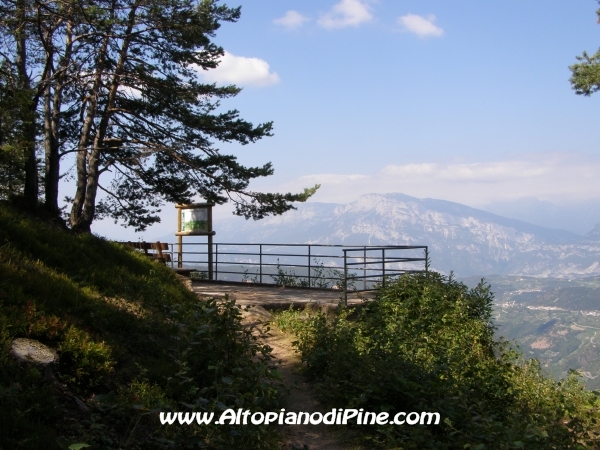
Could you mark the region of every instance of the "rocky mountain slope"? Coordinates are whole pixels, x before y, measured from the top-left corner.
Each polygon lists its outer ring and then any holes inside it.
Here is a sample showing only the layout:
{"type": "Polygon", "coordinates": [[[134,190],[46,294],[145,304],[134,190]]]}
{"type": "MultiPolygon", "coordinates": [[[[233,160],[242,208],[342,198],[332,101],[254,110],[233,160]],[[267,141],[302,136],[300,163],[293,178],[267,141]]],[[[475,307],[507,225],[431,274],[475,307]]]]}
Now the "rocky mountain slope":
{"type": "Polygon", "coordinates": [[[420,199],[401,194],[372,194],[362,196],[354,202],[345,205],[320,203],[299,204],[298,210],[256,222],[235,217],[215,222],[217,242],[314,243],[325,244],[394,245],[429,245],[433,269],[448,273],[451,269],[460,276],[495,274],[546,277],[578,277],[600,274],[600,234],[593,232],[583,236],[567,231],[547,228],[504,217],[456,203],[433,199],[420,199]]]}

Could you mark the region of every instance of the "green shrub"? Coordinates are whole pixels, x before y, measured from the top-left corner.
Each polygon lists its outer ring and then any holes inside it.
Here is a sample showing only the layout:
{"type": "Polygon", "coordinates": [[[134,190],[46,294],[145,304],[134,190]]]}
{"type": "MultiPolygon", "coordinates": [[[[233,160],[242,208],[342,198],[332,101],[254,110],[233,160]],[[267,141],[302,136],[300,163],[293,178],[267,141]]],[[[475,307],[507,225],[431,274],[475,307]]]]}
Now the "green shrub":
{"type": "MultiPolygon", "coordinates": [[[[186,325],[180,334],[177,347],[176,359],[179,369],[175,375],[169,378],[167,390],[169,397],[179,399],[178,410],[194,412],[214,412],[217,417],[223,410],[243,408],[256,412],[274,411],[279,408],[280,393],[282,386],[281,375],[271,363],[270,348],[260,343],[259,339],[241,324],[241,311],[233,299],[218,303],[214,300],[199,302],[187,309],[184,316],[177,319],[186,325]]],[[[241,448],[280,449],[279,437],[272,427],[218,425],[199,427],[166,427],[164,433],[169,440],[176,443],[176,448],[184,448],[203,442],[210,448],[228,449],[237,446],[241,448]]]]}
{"type": "Polygon", "coordinates": [[[342,310],[332,319],[320,313],[305,319],[287,312],[278,321],[294,332],[309,376],[321,383],[323,394],[334,407],[362,408],[366,411],[395,413],[416,411],[440,412],[443,423],[437,426],[359,426],[372,443],[384,448],[572,448],[594,444],[599,402],[597,398],[579,384],[575,376],[558,383],[546,378],[535,361],[526,361],[505,342],[494,340],[494,327],[491,319],[493,294],[484,282],[472,290],[450,278],[432,272],[403,276],[380,291],[376,299],[357,311],[342,310]]]}
{"type": "Polygon", "coordinates": [[[89,334],[82,330],[77,329],[75,326],[70,326],[67,330],[62,341],[59,344],[58,349],[60,357],[60,364],[61,374],[68,379],[70,383],[75,383],[86,388],[93,387],[101,384],[105,377],[113,371],[114,362],[111,358],[111,349],[106,343],[102,342],[97,343],[91,340],[89,334]]]}

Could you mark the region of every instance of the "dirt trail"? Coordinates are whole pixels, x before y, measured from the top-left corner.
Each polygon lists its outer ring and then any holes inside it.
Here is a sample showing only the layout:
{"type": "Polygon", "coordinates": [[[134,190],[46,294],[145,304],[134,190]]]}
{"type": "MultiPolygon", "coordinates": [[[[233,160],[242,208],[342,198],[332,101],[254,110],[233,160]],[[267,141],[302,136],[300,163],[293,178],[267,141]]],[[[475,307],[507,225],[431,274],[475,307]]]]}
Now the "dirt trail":
{"type": "MultiPolygon", "coordinates": [[[[285,385],[289,392],[284,401],[284,406],[287,411],[300,412],[317,412],[326,413],[331,411],[321,405],[315,395],[312,387],[299,372],[301,363],[299,354],[294,351],[290,336],[281,332],[275,327],[271,326],[269,333],[261,337],[262,341],[273,349],[272,354],[275,357],[285,385]]],[[[283,427],[286,438],[284,450],[359,450],[362,448],[350,441],[356,436],[344,426],[328,426],[322,425],[287,425],[283,427]]],[[[272,320],[272,315],[266,310],[258,305],[243,313],[245,325],[258,327],[272,320]]]]}
{"type": "MultiPolygon", "coordinates": [[[[337,308],[340,298],[339,291],[328,291],[260,286],[229,285],[221,283],[208,283],[188,282],[188,288],[194,292],[201,298],[215,298],[228,296],[236,299],[236,303],[243,307],[250,306],[249,310],[243,312],[243,322],[246,326],[255,327],[255,335],[272,348],[272,354],[282,374],[284,384],[290,393],[284,398],[284,407],[286,411],[299,412],[320,412],[324,414],[331,411],[319,403],[313,388],[300,373],[301,362],[300,357],[294,350],[291,337],[272,326],[267,334],[258,331],[263,325],[272,321],[273,315],[266,309],[287,309],[290,305],[301,306],[311,305],[316,308],[328,310],[337,308]]],[[[345,426],[339,425],[285,425],[281,426],[286,437],[283,450],[362,450],[362,447],[352,442],[357,436],[345,426]]],[[[363,302],[363,297],[354,294],[348,296],[348,304],[358,304],[363,302]]]]}

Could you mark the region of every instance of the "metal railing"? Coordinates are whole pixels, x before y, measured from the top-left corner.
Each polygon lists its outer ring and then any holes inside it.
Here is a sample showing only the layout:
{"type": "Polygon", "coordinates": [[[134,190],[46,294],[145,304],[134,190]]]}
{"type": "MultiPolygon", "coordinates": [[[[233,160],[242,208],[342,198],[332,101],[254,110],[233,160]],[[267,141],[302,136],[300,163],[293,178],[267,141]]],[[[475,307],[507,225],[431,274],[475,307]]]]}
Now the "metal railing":
{"type": "Polygon", "coordinates": [[[364,246],[360,248],[343,248],[344,258],[344,289],[346,301],[348,290],[360,292],[376,290],[379,286],[385,287],[387,281],[405,273],[428,272],[429,257],[427,246],[364,246]],[[412,256],[399,256],[399,252],[412,252],[416,250],[422,250],[424,255],[420,257],[412,256]],[[356,289],[356,285],[351,287],[354,289],[349,289],[349,282],[353,283],[362,279],[363,289],[356,289]],[[364,274],[348,276],[349,271],[353,266],[364,274]],[[424,268],[420,269],[413,267],[422,263],[424,268]]]}
{"type": "Polygon", "coordinates": [[[371,291],[385,285],[388,280],[405,273],[424,272],[428,270],[428,246],[397,246],[391,245],[375,246],[302,244],[228,243],[213,243],[211,247],[204,243],[183,242],[181,252],[177,244],[169,244],[170,266],[196,271],[199,278],[214,281],[279,285],[300,287],[343,290],[346,297],[349,291],[362,292],[371,291]]]}

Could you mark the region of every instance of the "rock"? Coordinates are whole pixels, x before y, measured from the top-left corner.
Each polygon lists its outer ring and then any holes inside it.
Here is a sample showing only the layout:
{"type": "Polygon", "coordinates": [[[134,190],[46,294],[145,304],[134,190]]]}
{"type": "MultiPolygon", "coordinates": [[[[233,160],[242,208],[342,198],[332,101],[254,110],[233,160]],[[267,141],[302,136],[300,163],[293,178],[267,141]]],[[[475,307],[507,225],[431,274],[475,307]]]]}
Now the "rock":
{"type": "Polygon", "coordinates": [[[25,338],[15,338],[11,345],[11,354],[20,361],[46,366],[54,363],[58,361],[58,355],[55,350],[43,344],[36,340],[25,338]]]}
{"type": "Polygon", "coordinates": [[[81,411],[86,412],[90,411],[83,401],[69,390],[67,386],[59,383],[53,371],[54,364],[58,362],[59,357],[56,351],[36,340],[25,338],[15,338],[11,344],[11,354],[19,361],[24,363],[41,365],[48,381],[53,384],[59,392],[71,398],[77,405],[81,411]]]}

